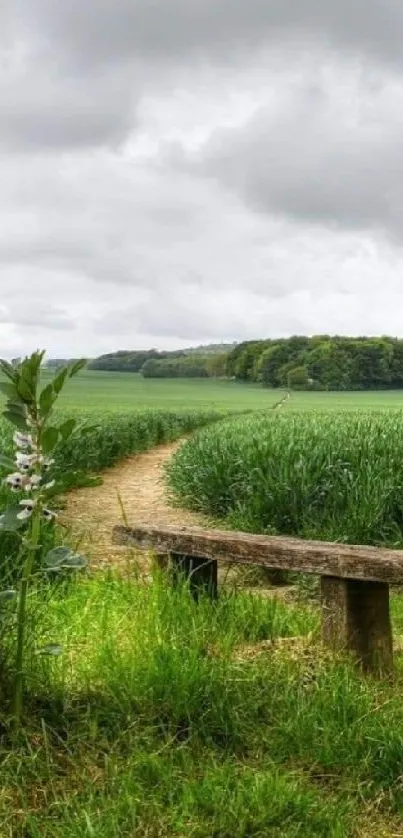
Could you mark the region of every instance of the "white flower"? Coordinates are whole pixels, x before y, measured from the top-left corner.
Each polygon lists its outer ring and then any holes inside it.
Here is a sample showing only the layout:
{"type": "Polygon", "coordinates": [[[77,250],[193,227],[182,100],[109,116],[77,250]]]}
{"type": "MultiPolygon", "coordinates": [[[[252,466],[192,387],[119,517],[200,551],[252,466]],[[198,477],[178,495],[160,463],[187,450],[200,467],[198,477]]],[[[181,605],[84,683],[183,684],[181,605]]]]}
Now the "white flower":
{"type": "Polygon", "coordinates": [[[22,450],[26,450],[32,446],[32,435],[24,434],[18,431],[16,431],[13,436],[13,440],[16,447],[22,450]]]}
{"type": "Polygon", "coordinates": [[[16,455],[16,462],[19,469],[23,472],[27,472],[31,469],[34,464],[36,460],[35,456],[22,453],[18,452],[16,455]]]}
{"type": "Polygon", "coordinates": [[[36,501],[31,499],[29,500],[20,500],[19,505],[32,511],[36,505],[36,501]]]}
{"type": "Polygon", "coordinates": [[[12,491],[18,491],[22,489],[24,484],[24,475],[18,472],[16,472],[9,475],[4,481],[5,484],[10,487],[12,491]]]}
{"type": "Polygon", "coordinates": [[[22,520],[26,520],[30,518],[33,512],[27,509],[25,509],[16,515],[17,519],[22,520]]]}
{"type": "Polygon", "coordinates": [[[49,490],[55,486],[55,480],[51,480],[51,481],[45,484],[44,483],[43,489],[45,490],[49,490]]]}
{"type": "Polygon", "coordinates": [[[52,458],[42,456],[44,455],[39,455],[37,458],[37,462],[41,465],[42,465],[45,470],[51,467],[55,462],[56,461],[52,458]]]}
{"type": "Polygon", "coordinates": [[[49,522],[54,520],[57,518],[57,514],[51,510],[47,509],[43,509],[42,514],[44,519],[49,522]]]}
{"type": "Polygon", "coordinates": [[[35,501],[31,500],[20,501],[20,504],[23,508],[21,512],[16,515],[19,520],[26,520],[31,517],[33,511],[35,507],[35,501]]]}
{"type": "Polygon", "coordinates": [[[33,474],[26,478],[24,488],[26,492],[34,491],[40,488],[41,479],[42,479],[40,475],[33,474]]]}

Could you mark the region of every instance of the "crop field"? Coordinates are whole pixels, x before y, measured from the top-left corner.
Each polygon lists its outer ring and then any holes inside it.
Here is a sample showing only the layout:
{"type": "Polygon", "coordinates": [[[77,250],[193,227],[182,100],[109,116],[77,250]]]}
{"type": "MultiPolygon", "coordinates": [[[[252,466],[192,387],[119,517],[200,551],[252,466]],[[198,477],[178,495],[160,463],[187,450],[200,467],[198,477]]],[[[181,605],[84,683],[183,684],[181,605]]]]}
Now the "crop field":
{"type": "Polygon", "coordinates": [[[361,412],[337,413],[289,413],[248,416],[225,421],[199,432],[181,448],[169,465],[168,473],[171,490],[183,505],[227,520],[235,528],[260,533],[285,534],[298,537],[376,545],[403,546],[403,412],[361,412]]]}
{"type": "MultiPolygon", "coordinates": [[[[258,384],[244,384],[234,381],[208,379],[188,380],[172,380],[144,379],[138,374],[93,371],[84,370],[71,383],[61,397],[61,404],[67,411],[77,413],[100,412],[119,413],[150,409],[161,409],[173,411],[206,410],[233,411],[262,410],[272,407],[284,395],[283,391],[267,389],[258,384]]],[[[289,401],[284,407],[287,411],[320,410],[403,409],[403,391],[378,391],[374,392],[348,392],[344,393],[328,392],[293,392],[289,401]]],[[[51,377],[48,372],[43,372],[44,383],[51,377]]]]}
{"type": "MultiPolygon", "coordinates": [[[[0,613],[1,676],[0,681],[0,836],[15,838],[280,838],[387,838],[403,835],[402,754],[403,732],[403,662],[400,650],[403,631],[403,597],[392,596],[393,631],[398,642],[395,677],[380,682],[362,676],[350,660],[326,654],[319,642],[319,612],[315,598],[301,587],[289,601],[224,590],[214,608],[207,599],[195,604],[184,587],[173,588],[158,570],[143,585],[133,556],[133,576],[117,574],[113,569],[32,587],[28,611],[36,632],[26,664],[26,715],[19,741],[9,737],[7,718],[7,662],[13,647],[13,616],[2,603],[0,613]],[[57,658],[37,656],[35,645],[57,642],[65,651],[57,658]]],[[[293,394],[278,412],[268,410],[279,398],[280,392],[222,381],[144,381],[134,374],[84,373],[69,385],[58,418],[77,413],[94,425],[87,435],[59,446],[57,468],[97,472],[126,456],[192,433],[168,466],[168,483],[177,503],[203,510],[234,527],[261,532],[286,532],[300,536],[403,545],[403,393],[293,394]]],[[[20,572],[18,551],[12,536],[0,536],[0,589],[9,590],[20,572]]],[[[0,451],[10,451],[11,430],[0,420],[0,451]]],[[[0,511],[12,496],[0,485],[0,511]]],[[[69,533],[56,531],[56,542],[68,540],[69,533]]]]}

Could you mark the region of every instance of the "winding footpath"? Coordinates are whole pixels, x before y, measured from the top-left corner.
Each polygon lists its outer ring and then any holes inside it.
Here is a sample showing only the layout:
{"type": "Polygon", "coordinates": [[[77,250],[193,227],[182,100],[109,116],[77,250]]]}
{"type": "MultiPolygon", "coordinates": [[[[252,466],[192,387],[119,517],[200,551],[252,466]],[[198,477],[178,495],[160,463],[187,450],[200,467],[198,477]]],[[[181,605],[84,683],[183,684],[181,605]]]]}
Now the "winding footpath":
{"type": "Polygon", "coordinates": [[[133,551],[112,544],[112,530],[115,525],[123,522],[124,516],[129,524],[178,525],[190,526],[201,525],[207,522],[202,516],[170,506],[166,497],[163,476],[163,467],[182,442],[157,447],[147,452],[129,458],[102,473],[103,482],[100,486],[74,490],[66,497],[66,507],[62,519],[72,531],[75,544],[88,558],[92,568],[123,565],[127,566],[128,558],[133,551]]]}

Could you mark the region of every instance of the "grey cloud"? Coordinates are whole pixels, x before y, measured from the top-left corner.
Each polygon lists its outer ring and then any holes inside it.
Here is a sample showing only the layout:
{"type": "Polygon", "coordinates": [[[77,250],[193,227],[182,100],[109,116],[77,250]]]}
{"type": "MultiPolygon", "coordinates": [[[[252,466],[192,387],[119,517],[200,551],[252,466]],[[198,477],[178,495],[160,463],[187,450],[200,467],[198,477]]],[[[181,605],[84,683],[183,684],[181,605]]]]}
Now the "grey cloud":
{"type": "Polygon", "coordinates": [[[51,61],[48,66],[42,66],[39,61],[28,58],[25,66],[20,69],[3,73],[0,82],[0,144],[11,150],[25,149],[42,151],[119,144],[135,126],[135,95],[136,87],[131,78],[123,69],[112,70],[89,80],[82,80],[79,75],[62,75],[51,61]]]}
{"type": "Polygon", "coordinates": [[[35,329],[70,330],[72,327],[72,319],[61,309],[55,306],[28,302],[24,300],[16,300],[11,306],[0,306],[0,324],[4,324],[14,325],[24,329],[35,329]]]}
{"type": "Polygon", "coordinates": [[[209,0],[122,0],[72,0],[68,3],[49,0],[15,0],[4,8],[0,42],[4,45],[0,89],[0,143],[8,149],[53,150],[115,145],[124,141],[137,126],[139,103],[153,91],[185,84],[184,68],[193,71],[211,65],[222,68],[247,67],[256,60],[256,48],[273,54],[283,49],[287,64],[287,43],[298,49],[316,44],[368,55],[386,62],[401,62],[401,43],[403,35],[403,6],[396,0],[355,0],[351,3],[328,0],[209,0]]]}
{"type": "Polygon", "coordinates": [[[403,160],[401,151],[403,142],[403,86],[398,78],[392,76],[379,79],[375,88],[352,69],[350,77],[340,72],[338,81],[333,78],[333,85],[311,87],[310,83],[287,94],[279,107],[262,109],[245,127],[217,132],[199,155],[192,156],[194,170],[214,177],[241,196],[251,208],[278,216],[282,215],[299,221],[352,229],[380,229],[403,240],[403,160]]]}
{"type": "Polygon", "coordinates": [[[201,56],[214,55],[222,60],[231,51],[253,47],[283,38],[318,38],[340,46],[367,51],[386,60],[401,60],[401,42],[403,31],[403,8],[399,0],[355,0],[336,3],[332,0],[238,0],[164,0],[163,6],[154,0],[99,0],[95,3],[72,0],[68,3],[55,3],[51,0],[18,0],[29,20],[50,38],[55,39],[63,46],[66,54],[85,65],[114,61],[128,54],[152,55],[156,58],[177,60],[179,54],[187,54],[197,51],[201,56]]]}
{"type": "Polygon", "coordinates": [[[205,289],[178,283],[173,288],[149,293],[146,300],[141,300],[128,308],[115,309],[99,320],[96,326],[98,332],[118,330],[120,334],[140,337],[144,335],[158,335],[159,342],[163,345],[173,339],[195,344],[206,340],[230,341],[248,336],[250,327],[243,314],[244,296],[229,291],[214,293],[213,289],[205,289]],[[223,310],[227,312],[223,318],[223,310]]]}

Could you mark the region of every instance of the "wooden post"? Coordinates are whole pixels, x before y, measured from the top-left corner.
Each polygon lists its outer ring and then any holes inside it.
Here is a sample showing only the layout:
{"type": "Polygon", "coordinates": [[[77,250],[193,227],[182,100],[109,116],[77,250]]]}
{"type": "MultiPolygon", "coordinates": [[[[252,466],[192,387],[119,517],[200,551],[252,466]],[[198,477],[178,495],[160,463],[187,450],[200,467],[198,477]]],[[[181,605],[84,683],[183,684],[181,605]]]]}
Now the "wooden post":
{"type": "Polygon", "coordinates": [[[199,557],[187,556],[183,556],[176,554],[171,554],[174,579],[174,584],[178,582],[181,578],[188,581],[190,592],[197,603],[201,593],[208,593],[212,601],[217,599],[218,595],[218,568],[217,561],[199,557]]]}
{"type": "Polygon", "coordinates": [[[390,670],[393,665],[393,649],[389,605],[389,585],[382,582],[368,582],[330,577],[322,577],[321,582],[322,606],[322,636],[325,643],[335,650],[347,649],[354,652],[365,670],[381,673],[390,670]]]}

